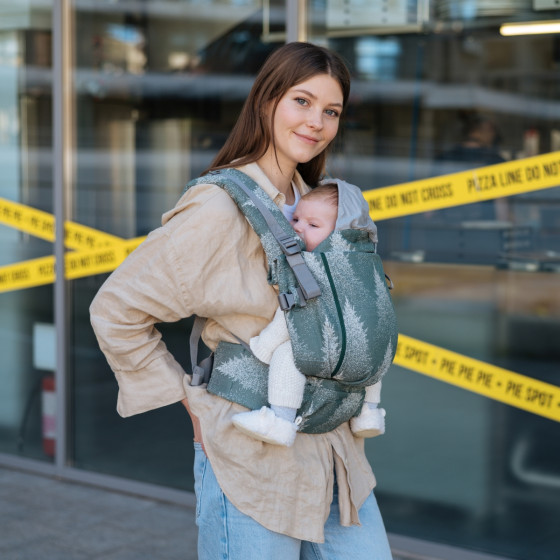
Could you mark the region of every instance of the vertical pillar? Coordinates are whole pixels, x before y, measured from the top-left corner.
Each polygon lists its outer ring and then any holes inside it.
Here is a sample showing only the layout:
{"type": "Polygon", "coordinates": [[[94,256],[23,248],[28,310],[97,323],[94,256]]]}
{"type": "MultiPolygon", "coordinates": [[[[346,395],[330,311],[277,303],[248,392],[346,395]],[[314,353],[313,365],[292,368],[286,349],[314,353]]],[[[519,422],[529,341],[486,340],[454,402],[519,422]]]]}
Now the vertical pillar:
{"type": "Polygon", "coordinates": [[[307,41],[308,34],[307,17],[307,0],[286,0],[286,42],[301,41],[307,41]]]}
{"type": "Polygon", "coordinates": [[[56,398],[56,442],[55,465],[60,472],[68,462],[67,421],[67,337],[69,317],[67,310],[66,287],[64,276],[64,238],[65,224],[68,214],[68,203],[72,186],[73,166],[73,111],[74,101],[72,97],[72,48],[74,41],[72,30],[72,9],[71,0],[54,0],[52,16],[52,39],[53,53],[52,76],[52,90],[53,104],[52,111],[53,133],[53,207],[56,220],[56,235],[54,252],[56,261],[55,269],[56,279],[54,286],[54,318],[56,333],[56,371],[55,376],[56,398]]]}

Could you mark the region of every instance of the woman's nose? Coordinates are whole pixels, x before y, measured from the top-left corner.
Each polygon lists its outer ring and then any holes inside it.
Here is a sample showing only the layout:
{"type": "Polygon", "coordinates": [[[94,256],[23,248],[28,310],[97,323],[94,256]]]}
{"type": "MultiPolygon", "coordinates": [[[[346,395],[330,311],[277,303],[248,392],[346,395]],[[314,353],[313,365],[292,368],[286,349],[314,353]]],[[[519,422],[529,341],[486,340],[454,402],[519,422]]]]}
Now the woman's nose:
{"type": "Polygon", "coordinates": [[[322,129],[323,127],[323,115],[322,111],[316,110],[318,111],[310,111],[307,125],[315,129],[322,129]]]}

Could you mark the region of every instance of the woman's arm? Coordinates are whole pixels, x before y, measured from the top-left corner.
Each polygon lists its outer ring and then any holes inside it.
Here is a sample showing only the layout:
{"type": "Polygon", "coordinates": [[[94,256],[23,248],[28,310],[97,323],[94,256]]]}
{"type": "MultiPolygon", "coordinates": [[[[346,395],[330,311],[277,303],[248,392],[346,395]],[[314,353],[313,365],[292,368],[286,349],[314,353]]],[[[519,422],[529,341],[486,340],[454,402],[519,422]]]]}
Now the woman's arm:
{"type": "Polygon", "coordinates": [[[155,324],[161,322],[173,322],[190,315],[194,312],[182,285],[180,260],[167,232],[161,227],[150,234],[147,238],[104,283],[90,306],[91,323],[101,348],[119,383],[119,393],[117,407],[119,414],[126,417],[179,401],[186,397],[183,385],[184,370],[168,351],[155,324]]]}
{"type": "Polygon", "coordinates": [[[236,253],[233,249],[243,233],[244,222],[231,198],[221,188],[211,185],[199,185],[186,192],[175,208],[164,216],[164,225],[150,233],[147,238],[111,275],[100,289],[90,307],[91,322],[100,346],[119,383],[118,413],[126,417],[180,401],[186,397],[183,384],[185,372],[169,352],[155,326],[159,322],[173,322],[194,314],[206,317],[215,317],[232,311],[227,307],[238,302],[236,287],[223,273],[233,266],[228,260],[236,253]]]}

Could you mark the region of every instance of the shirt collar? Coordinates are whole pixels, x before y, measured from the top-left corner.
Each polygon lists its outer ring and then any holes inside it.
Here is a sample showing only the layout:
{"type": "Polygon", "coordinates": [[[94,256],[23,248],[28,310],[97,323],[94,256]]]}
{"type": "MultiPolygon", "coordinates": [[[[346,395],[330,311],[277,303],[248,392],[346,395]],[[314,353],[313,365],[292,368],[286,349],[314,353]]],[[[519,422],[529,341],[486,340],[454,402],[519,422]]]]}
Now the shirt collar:
{"type": "MultiPolygon", "coordinates": [[[[251,177],[278,206],[282,206],[285,202],[285,195],[278,190],[269,179],[259,165],[255,162],[238,167],[237,169],[251,177]]],[[[299,191],[300,197],[310,191],[310,188],[303,180],[298,171],[295,171],[293,179],[293,183],[299,191]]]]}

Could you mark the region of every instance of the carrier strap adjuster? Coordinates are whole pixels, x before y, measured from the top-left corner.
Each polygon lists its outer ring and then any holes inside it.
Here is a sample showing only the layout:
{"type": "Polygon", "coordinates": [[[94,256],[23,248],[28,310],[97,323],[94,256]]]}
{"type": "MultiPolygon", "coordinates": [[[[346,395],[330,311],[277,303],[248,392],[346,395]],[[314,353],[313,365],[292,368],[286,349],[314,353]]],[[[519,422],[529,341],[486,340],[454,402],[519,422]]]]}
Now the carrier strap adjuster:
{"type": "MultiPolygon", "coordinates": [[[[290,292],[283,292],[278,295],[279,306],[283,311],[287,311],[291,309],[295,306],[296,302],[296,298],[294,294],[290,292]]],[[[299,307],[306,307],[307,299],[304,295],[300,287],[297,287],[296,289],[299,300],[299,307]]]]}
{"type": "Polygon", "coordinates": [[[289,255],[293,255],[301,251],[301,250],[296,240],[292,235],[285,234],[277,237],[277,240],[283,250],[284,254],[289,255]]]}
{"type": "Polygon", "coordinates": [[[293,294],[284,292],[278,295],[278,299],[280,308],[284,311],[290,310],[295,304],[295,298],[293,294]]]}

